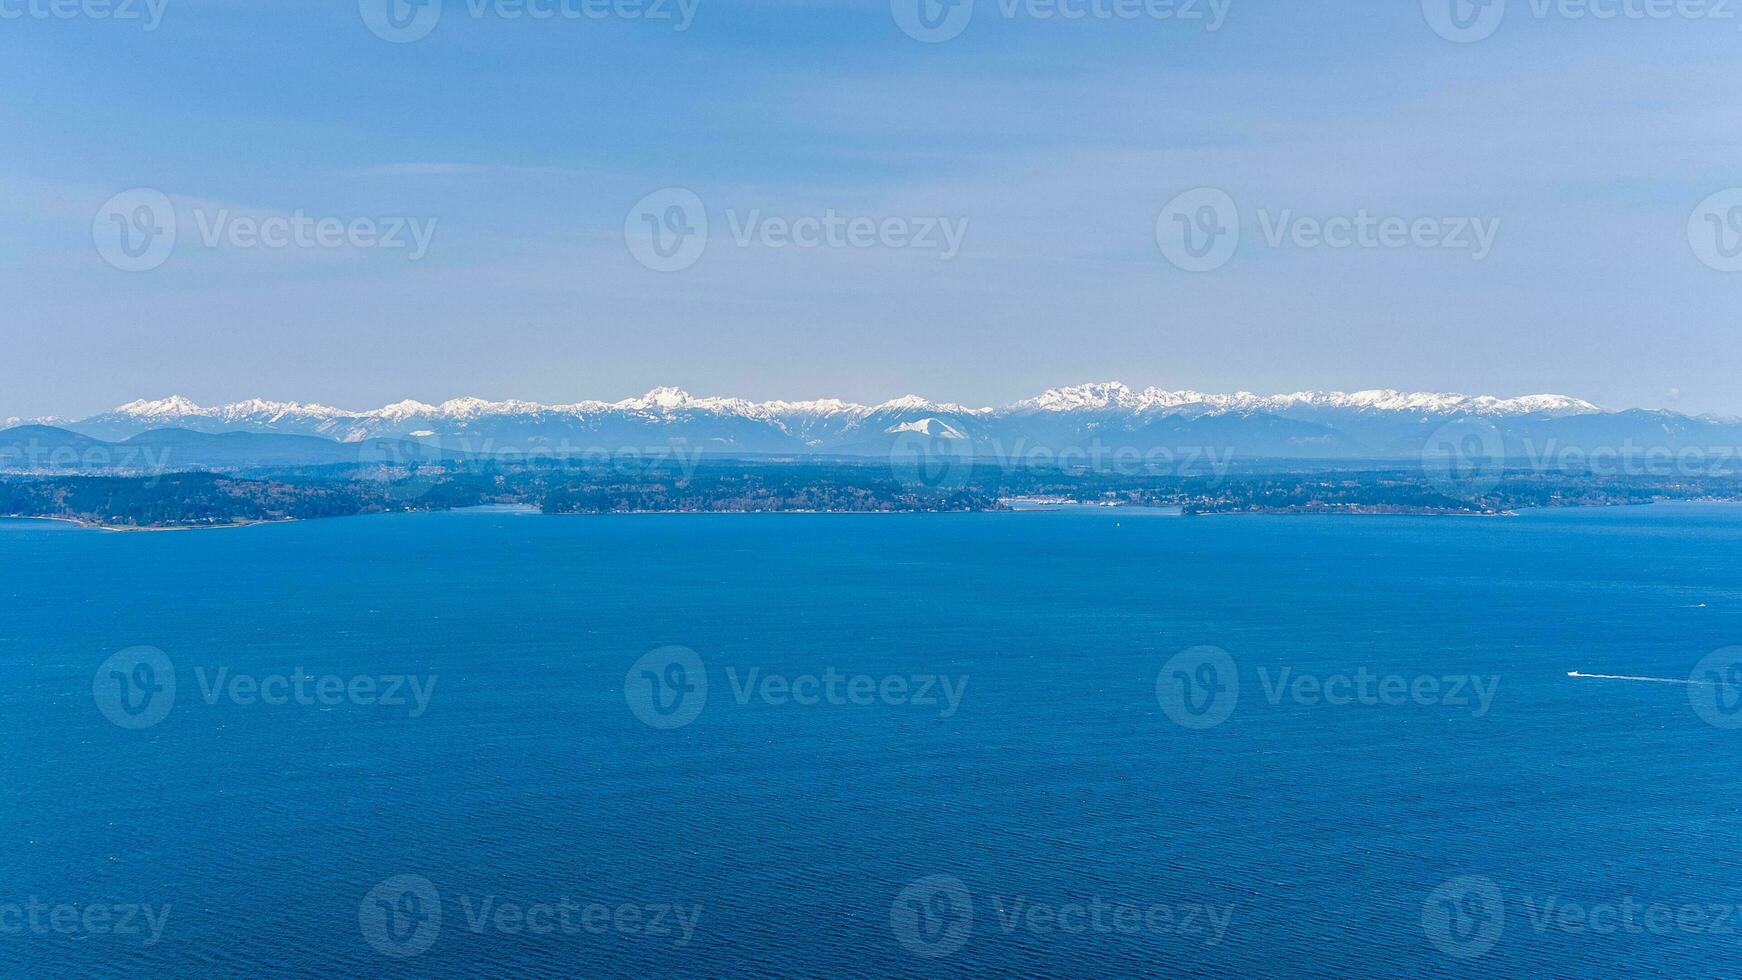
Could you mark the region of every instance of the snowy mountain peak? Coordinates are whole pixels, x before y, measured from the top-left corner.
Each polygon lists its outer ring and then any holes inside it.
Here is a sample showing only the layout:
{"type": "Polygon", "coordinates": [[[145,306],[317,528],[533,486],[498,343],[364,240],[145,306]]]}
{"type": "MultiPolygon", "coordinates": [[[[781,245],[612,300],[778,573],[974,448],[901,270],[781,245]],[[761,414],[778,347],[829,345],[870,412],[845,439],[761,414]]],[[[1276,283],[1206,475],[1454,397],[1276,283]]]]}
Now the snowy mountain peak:
{"type": "Polygon", "coordinates": [[[391,420],[402,420],[414,417],[434,414],[439,410],[434,406],[412,400],[404,400],[381,408],[372,413],[366,413],[379,418],[391,420]]]}
{"type": "Polygon", "coordinates": [[[153,418],[191,416],[204,414],[206,410],[182,395],[173,395],[167,398],[156,400],[137,400],[115,408],[115,413],[123,415],[153,418]]]}
{"type": "Polygon", "coordinates": [[[960,430],[937,418],[924,418],[888,427],[884,431],[890,434],[916,433],[937,438],[966,441],[969,437],[960,430]]]}
{"type": "Polygon", "coordinates": [[[646,411],[651,410],[669,411],[689,407],[696,401],[688,392],[678,387],[664,386],[654,388],[643,395],[614,403],[610,407],[622,410],[646,411]]]}
{"type": "Polygon", "coordinates": [[[918,409],[931,407],[932,403],[928,400],[918,395],[909,394],[879,404],[876,408],[897,410],[910,409],[918,409]]]}
{"type": "Polygon", "coordinates": [[[1127,386],[1118,382],[1099,382],[1061,388],[1050,389],[1033,399],[1023,402],[1018,405],[1045,411],[1075,411],[1087,409],[1127,408],[1135,406],[1137,399],[1127,386]]]}
{"type": "Polygon", "coordinates": [[[692,397],[687,391],[676,387],[665,386],[652,389],[643,398],[662,408],[677,408],[686,406],[692,401],[692,397]]]}
{"type": "Polygon", "coordinates": [[[550,409],[538,403],[518,400],[492,401],[475,397],[464,397],[446,401],[430,411],[444,418],[467,420],[491,416],[536,414],[550,409]]]}
{"type": "Polygon", "coordinates": [[[818,399],[814,400],[792,402],[784,401],[770,401],[761,403],[761,408],[773,415],[831,415],[848,413],[855,414],[863,414],[866,410],[864,406],[837,399],[818,399]]]}
{"type": "Polygon", "coordinates": [[[880,412],[932,411],[953,414],[985,414],[991,409],[974,409],[955,403],[936,402],[917,395],[910,394],[875,405],[870,411],[880,412]]]}

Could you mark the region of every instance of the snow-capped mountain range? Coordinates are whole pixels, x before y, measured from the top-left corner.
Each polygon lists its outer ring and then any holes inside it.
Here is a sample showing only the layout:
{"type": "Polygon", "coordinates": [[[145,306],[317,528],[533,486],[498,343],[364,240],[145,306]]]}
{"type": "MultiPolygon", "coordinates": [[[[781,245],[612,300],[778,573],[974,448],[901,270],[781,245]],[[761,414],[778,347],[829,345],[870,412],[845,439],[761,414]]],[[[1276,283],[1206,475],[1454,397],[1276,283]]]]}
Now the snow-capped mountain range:
{"type": "Polygon", "coordinates": [[[521,414],[675,413],[693,411],[758,418],[887,413],[891,411],[939,411],[951,414],[1012,414],[1036,411],[1067,414],[1076,411],[1124,411],[1144,414],[1195,408],[1204,411],[1284,411],[1298,407],[1435,414],[1584,414],[1604,411],[1590,402],[1561,395],[1525,395],[1516,399],[1428,392],[1396,392],[1387,388],[1365,392],[1295,392],[1290,395],[1255,395],[1249,391],[1224,395],[1145,388],[1139,392],[1115,381],[1053,389],[1004,409],[974,409],[911,395],[868,407],[834,398],[803,402],[754,402],[744,399],[700,399],[680,388],[655,388],[641,397],[613,402],[580,402],[558,406],[516,400],[452,399],[437,406],[408,400],[361,413],[314,404],[253,399],[217,407],[201,407],[181,395],[124,404],[102,418],[131,418],[154,421],[216,420],[233,425],[275,425],[305,421],[397,421],[425,418],[432,420],[464,420],[521,414]]]}
{"type": "Polygon", "coordinates": [[[697,397],[676,387],[658,387],[641,396],[614,402],[592,401],[555,405],[513,400],[494,402],[474,397],[458,398],[435,405],[407,400],[369,411],[349,411],[318,404],[253,399],[215,407],[203,407],[182,396],[131,402],[95,419],[132,420],[180,426],[191,420],[208,420],[236,426],[354,425],[367,427],[416,419],[466,421],[495,416],[597,415],[614,413],[665,414],[700,412],[766,420],[813,416],[870,416],[887,412],[926,411],[962,415],[994,416],[1038,412],[1116,411],[1137,414],[1174,411],[1225,412],[1280,412],[1298,408],[1314,408],[1475,415],[1578,414],[1602,412],[1598,406],[1580,399],[1550,394],[1506,398],[1379,389],[1355,392],[1304,392],[1267,396],[1249,393],[1211,394],[1189,390],[1172,391],[1151,387],[1138,392],[1116,381],[1053,389],[1003,409],[966,407],[910,395],[872,406],[834,399],[754,402],[739,398],[697,397]]]}
{"type": "Polygon", "coordinates": [[[1606,446],[1628,438],[1655,444],[1710,443],[1714,428],[1735,429],[1736,423],[1660,412],[1610,412],[1582,399],[1549,394],[1504,397],[1380,390],[1263,395],[1131,388],[1115,381],[1057,388],[1008,406],[979,408],[909,396],[870,406],[833,399],[756,402],[738,398],[697,397],[677,388],[657,388],[633,399],[555,404],[461,398],[435,404],[407,400],[367,411],[258,399],[205,408],[181,396],[135,401],[88,419],[50,423],[101,440],[125,439],[153,429],[176,428],[209,433],[236,431],[315,436],[346,443],[381,438],[412,438],[477,453],[609,449],[677,445],[724,453],[872,455],[914,439],[947,440],[997,454],[1098,445],[1112,449],[1201,448],[1253,457],[1302,458],[1417,457],[1426,437],[1456,418],[1477,419],[1509,442],[1538,436],[1606,446]]]}
{"type": "Polygon", "coordinates": [[[1305,392],[1268,396],[1244,392],[1222,395],[1189,390],[1169,391],[1152,387],[1139,392],[1115,382],[1052,389],[1035,398],[1018,403],[1014,408],[1060,412],[1116,409],[1135,413],[1197,408],[1213,411],[1279,412],[1301,407],[1408,412],[1444,415],[1455,414],[1505,415],[1544,414],[1578,414],[1600,412],[1598,405],[1563,395],[1535,395],[1506,399],[1494,397],[1381,389],[1353,392],[1305,392]]]}

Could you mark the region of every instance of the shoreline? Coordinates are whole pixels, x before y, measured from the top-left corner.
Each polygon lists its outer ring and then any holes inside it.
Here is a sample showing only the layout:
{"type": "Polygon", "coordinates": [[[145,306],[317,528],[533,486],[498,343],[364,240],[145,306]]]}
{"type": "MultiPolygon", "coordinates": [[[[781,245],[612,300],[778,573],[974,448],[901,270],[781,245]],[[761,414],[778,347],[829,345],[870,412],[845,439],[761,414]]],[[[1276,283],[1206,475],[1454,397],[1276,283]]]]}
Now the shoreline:
{"type": "Polygon", "coordinates": [[[741,511],[695,510],[583,511],[547,513],[533,506],[487,505],[475,508],[386,511],[320,517],[244,520],[223,524],[172,525],[111,525],[58,515],[0,514],[0,520],[51,521],[83,529],[117,533],[154,533],[207,530],[230,530],[258,526],[411,514],[452,514],[469,512],[490,512],[549,517],[727,516],[765,516],[798,515],[850,517],[989,514],[1026,515],[1093,512],[1115,515],[1123,511],[1142,511],[1147,516],[1169,516],[1189,518],[1260,516],[1289,517],[1452,518],[1516,518],[1526,511],[1608,509],[1676,504],[1695,506],[1739,506],[1742,500],[1711,498],[1677,500],[1659,499],[1646,502],[1536,507],[1494,512],[1450,511],[1395,512],[1332,510],[1245,510],[1186,512],[1179,509],[1141,505],[1086,503],[977,510],[745,510],[741,511]]]}
{"type": "Polygon", "coordinates": [[[152,533],[209,530],[226,530],[270,524],[288,524],[310,519],[298,518],[288,518],[268,520],[246,520],[223,524],[157,525],[111,525],[64,516],[5,514],[0,516],[0,520],[37,521],[48,521],[69,524],[82,529],[119,533],[152,533]]]}

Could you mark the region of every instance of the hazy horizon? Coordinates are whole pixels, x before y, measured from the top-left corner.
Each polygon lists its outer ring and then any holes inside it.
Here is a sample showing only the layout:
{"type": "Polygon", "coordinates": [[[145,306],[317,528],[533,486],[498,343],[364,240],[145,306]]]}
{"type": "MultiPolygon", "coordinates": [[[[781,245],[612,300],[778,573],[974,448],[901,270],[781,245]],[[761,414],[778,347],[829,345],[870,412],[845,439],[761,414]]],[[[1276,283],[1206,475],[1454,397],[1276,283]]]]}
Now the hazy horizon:
{"type": "Polygon", "coordinates": [[[1212,392],[1370,389],[1575,396],[1606,406],[1742,415],[1742,354],[1732,317],[1742,261],[1742,180],[1735,172],[1735,14],[1596,17],[1583,7],[1515,1],[1461,29],[1432,0],[1327,12],[1273,0],[1091,5],[1071,21],[1030,0],[985,0],[935,30],[908,16],[910,0],[695,2],[614,14],[522,16],[498,0],[388,9],[384,0],[324,7],[164,0],[128,8],[147,20],[23,13],[0,31],[0,80],[33,96],[0,105],[2,356],[18,369],[0,391],[0,417],[87,416],[133,399],[182,394],[204,405],[257,397],[365,408],[407,399],[619,400],[661,385],[754,399],[834,397],[871,404],[906,394],[995,406],[1094,378],[1212,392]],[[1228,253],[1182,254],[1168,236],[1207,234],[1231,216],[1239,233],[1228,253]],[[162,233],[152,214],[175,218],[166,254],[116,252],[117,237],[162,233]],[[43,86],[42,78],[84,78],[96,63],[125,84],[43,86]],[[274,225],[297,241],[264,247],[274,225]]]}

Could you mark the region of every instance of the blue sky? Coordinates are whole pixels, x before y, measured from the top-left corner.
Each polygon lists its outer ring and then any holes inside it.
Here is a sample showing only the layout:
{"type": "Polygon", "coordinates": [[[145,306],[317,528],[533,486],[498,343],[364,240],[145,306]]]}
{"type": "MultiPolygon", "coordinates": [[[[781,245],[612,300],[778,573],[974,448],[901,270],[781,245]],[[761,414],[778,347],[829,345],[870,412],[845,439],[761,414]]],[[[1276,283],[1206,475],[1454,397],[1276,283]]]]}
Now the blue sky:
{"type": "MultiPolygon", "coordinates": [[[[259,396],[365,408],[404,398],[616,399],[663,384],[756,398],[837,396],[871,402],[912,392],[976,404],[1007,403],[1053,385],[1103,379],[1220,391],[1389,387],[1509,394],[1557,391],[1612,405],[1742,414],[1742,276],[1701,261],[1689,218],[1711,195],[1742,184],[1741,10],[1721,4],[1700,17],[1601,17],[1537,0],[1510,0],[1491,37],[1459,44],[1437,35],[1422,5],[1231,0],[1219,29],[1173,17],[1045,19],[1029,0],[978,0],[959,37],[923,44],[901,30],[888,0],[697,0],[689,29],[643,17],[510,19],[508,0],[449,2],[426,38],[393,44],[371,32],[357,2],[162,0],[161,22],[38,15],[49,0],[0,0],[0,212],[0,355],[12,368],[0,390],[0,416],[85,415],[129,399],[182,393],[206,403],[259,396]],[[293,216],[434,223],[426,256],[359,243],[266,249],[229,235],[230,221],[293,216]],[[1185,272],[1157,244],[1157,218],[1172,199],[1200,187],[1222,190],[1238,209],[1239,247],[1221,268],[1185,272]],[[92,242],[105,202],[135,187],[159,190],[174,204],[175,250],[152,271],[119,272],[92,242]],[[699,261],[671,273],[644,267],[625,242],[635,204],[661,188],[687,188],[704,204],[709,230],[699,261]],[[1496,228],[1486,255],[1455,247],[1322,247],[1293,225],[1364,214],[1453,231],[1466,219],[1496,228]],[[765,223],[828,216],[961,228],[957,254],[910,244],[800,247],[765,237],[765,223]]],[[[1649,0],[1594,0],[1601,9],[1643,9],[1649,0]]]]}

